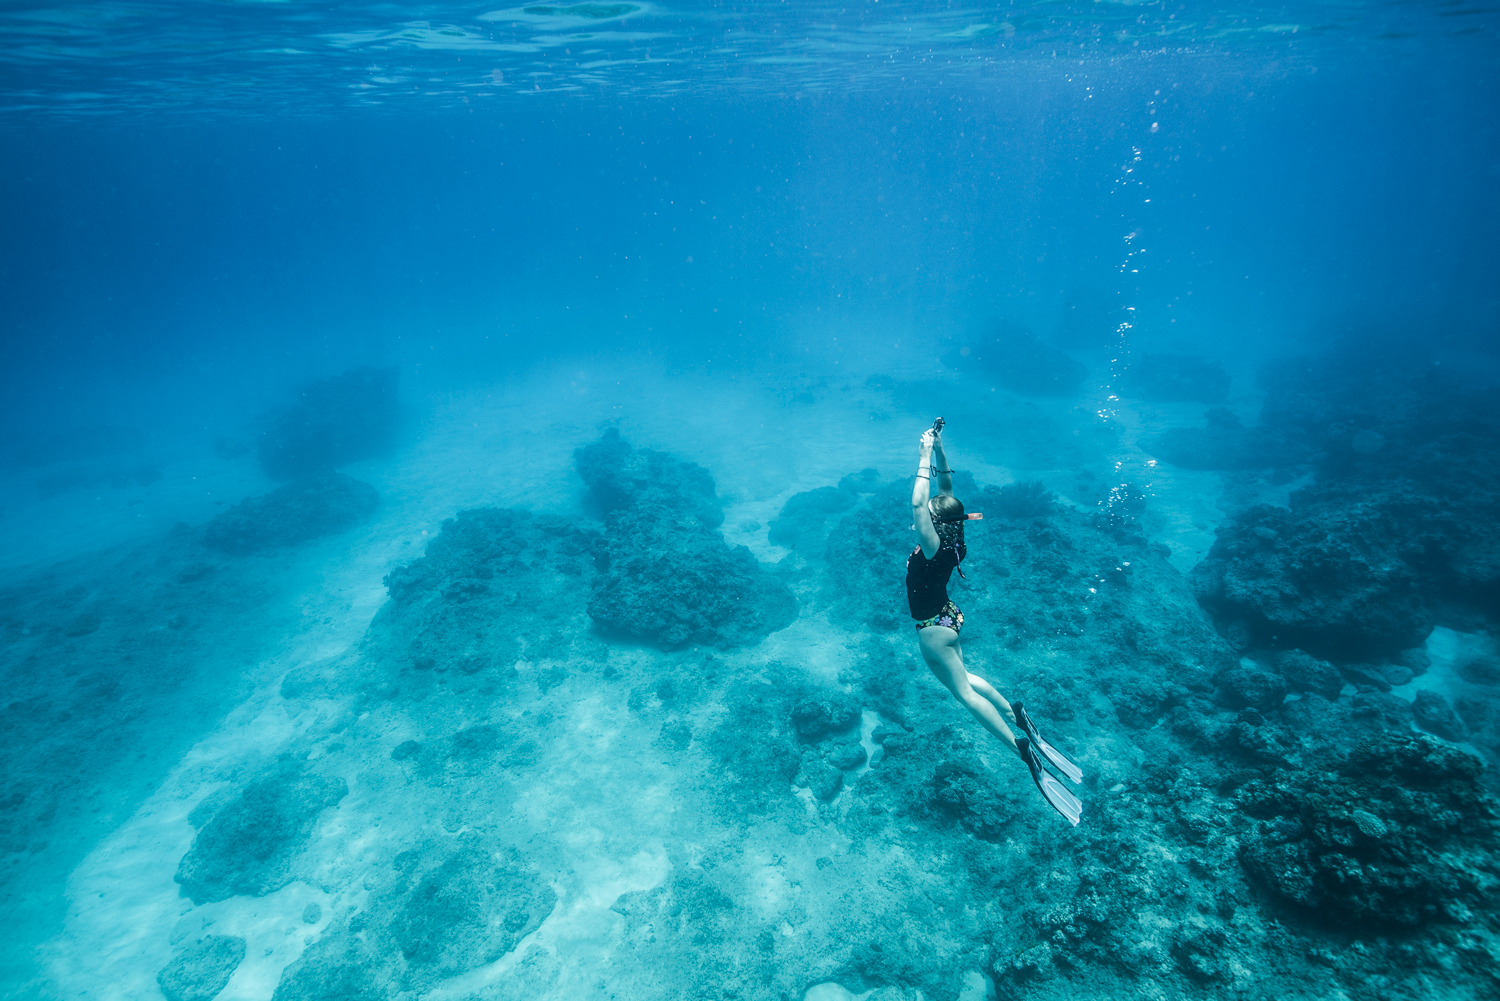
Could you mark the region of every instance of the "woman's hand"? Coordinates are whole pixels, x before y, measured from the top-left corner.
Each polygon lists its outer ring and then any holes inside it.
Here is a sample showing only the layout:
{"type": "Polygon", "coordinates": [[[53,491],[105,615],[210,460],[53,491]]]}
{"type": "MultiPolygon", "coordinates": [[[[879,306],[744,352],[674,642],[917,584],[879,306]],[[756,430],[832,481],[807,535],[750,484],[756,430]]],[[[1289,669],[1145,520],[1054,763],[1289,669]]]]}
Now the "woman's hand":
{"type": "Polygon", "coordinates": [[[931,451],[935,443],[939,440],[936,431],[929,429],[922,434],[921,443],[921,449],[924,455],[931,451]]]}

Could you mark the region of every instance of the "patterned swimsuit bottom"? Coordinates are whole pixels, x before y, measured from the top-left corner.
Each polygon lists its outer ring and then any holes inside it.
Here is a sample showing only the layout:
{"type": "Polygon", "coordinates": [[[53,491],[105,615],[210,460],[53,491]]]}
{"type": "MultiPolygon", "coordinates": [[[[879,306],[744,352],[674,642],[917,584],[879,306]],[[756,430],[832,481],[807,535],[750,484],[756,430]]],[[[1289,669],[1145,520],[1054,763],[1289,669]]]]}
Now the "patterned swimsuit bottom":
{"type": "Polygon", "coordinates": [[[929,618],[915,621],[915,628],[919,631],[924,628],[935,626],[941,626],[953,629],[957,633],[961,633],[964,619],[963,613],[950,598],[944,605],[937,614],[929,618]]]}

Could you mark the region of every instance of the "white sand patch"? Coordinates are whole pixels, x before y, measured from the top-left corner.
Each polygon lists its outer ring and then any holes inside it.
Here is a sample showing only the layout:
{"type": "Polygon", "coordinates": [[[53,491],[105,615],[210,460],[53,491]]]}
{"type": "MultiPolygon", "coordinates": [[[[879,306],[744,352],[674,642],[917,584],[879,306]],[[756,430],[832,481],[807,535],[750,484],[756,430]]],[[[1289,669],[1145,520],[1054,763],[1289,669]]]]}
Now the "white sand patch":
{"type": "Polygon", "coordinates": [[[771,635],[753,650],[752,658],[761,663],[780,661],[805,671],[811,680],[837,685],[840,670],[850,665],[856,656],[852,651],[859,636],[832,625],[825,610],[811,614],[805,613],[785,629],[771,635]]]}

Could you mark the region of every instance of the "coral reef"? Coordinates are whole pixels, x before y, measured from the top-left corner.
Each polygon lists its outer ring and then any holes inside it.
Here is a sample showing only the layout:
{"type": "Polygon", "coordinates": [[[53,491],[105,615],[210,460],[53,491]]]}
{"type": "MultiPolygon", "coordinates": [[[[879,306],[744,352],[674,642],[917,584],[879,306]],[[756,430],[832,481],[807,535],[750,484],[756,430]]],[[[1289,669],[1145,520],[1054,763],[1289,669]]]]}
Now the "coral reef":
{"type": "Polygon", "coordinates": [[[210,1001],[222,991],[244,958],[246,950],[246,940],[237,936],[207,935],[179,948],[168,965],[159,972],[157,981],[163,995],[169,1001],[210,1001]]]}
{"type": "MultiPolygon", "coordinates": [[[[380,659],[388,678],[380,684],[420,692],[436,687],[492,685],[509,676],[518,657],[548,651],[566,657],[588,632],[588,620],[577,598],[589,592],[605,554],[603,536],[563,518],[513,510],[483,509],[463,512],[445,522],[422,558],[390,572],[384,579],[391,598],[374,621],[363,645],[371,656],[380,659]]],[[[317,670],[310,682],[316,692],[345,679],[317,670]]]]}
{"type": "Polygon", "coordinates": [[[393,445],[398,421],[397,370],[361,367],[302,388],[294,400],[273,414],[259,437],[258,456],[263,470],[274,479],[296,479],[326,472],[357,461],[387,454],[393,445]]]}
{"type": "Polygon", "coordinates": [[[159,787],[184,753],[254,689],[245,669],[262,661],[281,639],[305,626],[307,605],[294,584],[301,563],[273,567],[266,561],[222,560],[203,550],[196,533],[184,527],[167,535],[19,574],[0,585],[0,727],[14,751],[0,761],[0,904],[17,922],[8,942],[9,956],[28,954],[56,930],[63,917],[55,889],[99,841],[128,819],[159,787]]]}
{"type": "MultiPolygon", "coordinates": [[[[991,518],[970,527],[969,579],[952,585],[968,616],[964,647],[970,668],[1025,701],[1052,741],[1086,768],[1084,825],[1057,824],[1016,758],[979,728],[922,667],[899,607],[901,558],[909,544],[903,483],[859,495],[804,571],[828,580],[803,592],[845,622],[887,622],[849,647],[836,684],[751,650],[654,649],[604,642],[581,627],[599,582],[614,564],[611,531],[635,539],[638,496],[691,511],[674,493],[685,489],[713,522],[713,494],[667,457],[653,460],[671,489],[659,490],[617,471],[638,459],[619,448],[603,470],[605,531],[519,511],[468,511],[447,522],[422,557],[387,576],[390,596],[356,655],[288,674],[288,698],[349,699],[360,709],[327,728],[359,750],[362,809],[380,814],[418,790],[447,833],[438,839],[406,828],[359,835],[380,861],[350,871],[364,889],[280,976],[279,1001],[383,998],[455,985],[481,967],[506,997],[592,991],[598,983],[571,979],[567,961],[526,938],[544,919],[588,908],[594,881],[570,875],[598,839],[618,840],[613,860],[663,844],[662,873],[619,893],[589,928],[630,961],[607,966],[609,987],[634,997],[721,996],[763,1001],[802,997],[813,984],[958,1001],[965,971],[985,970],[1001,995],[1048,1001],[1134,992],[1229,999],[1249,991],[1347,993],[1416,962],[1476,1000],[1488,984],[1483,952],[1494,933],[1493,810],[1473,759],[1409,729],[1410,707],[1372,687],[1347,689],[1337,668],[1298,648],[1239,658],[1198,605],[1190,585],[1129,522],[1051,506],[1040,517],[991,518]],[[626,782],[622,768],[648,772],[633,821],[603,828],[593,785],[626,782]],[[550,844],[532,824],[575,832],[579,844],[550,844]]],[[[999,510],[1002,491],[964,484],[971,506],[999,510]]]]}
{"type": "Polygon", "coordinates": [[[462,838],[450,849],[424,843],[400,853],[372,887],[372,906],[330,931],[285,971],[273,997],[277,1001],[332,1001],[349,998],[388,998],[403,990],[423,990],[438,981],[476,969],[508,953],[549,915],[558,897],[516,853],[500,849],[473,835],[462,838]]]}
{"type": "Polygon", "coordinates": [[[705,745],[720,781],[714,795],[719,816],[732,819],[765,814],[781,807],[788,785],[798,773],[802,755],[793,728],[784,686],[764,681],[747,681],[734,684],[723,698],[728,711],[722,722],[706,735],[705,745]]]}
{"type": "Polygon", "coordinates": [[[324,809],[334,806],[349,792],[344,779],[304,772],[293,766],[284,766],[244,788],[237,797],[221,807],[205,822],[174,876],[184,894],[198,904],[223,900],[238,894],[261,896],[290,883],[289,861],[324,809]]]}
{"type": "Polygon", "coordinates": [[[1278,467],[1284,477],[1305,468],[1316,474],[1316,482],[1292,494],[1288,509],[1259,505],[1240,512],[1218,529],[1218,541],[1194,574],[1195,589],[1206,607],[1241,646],[1297,647],[1336,662],[1389,661],[1426,638],[1439,608],[1461,605],[1492,616],[1500,605],[1500,529],[1491,514],[1500,489],[1500,408],[1489,391],[1406,351],[1386,345],[1348,342],[1323,359],[1294,359],[1270,365],[1260,376],[1268,395],[1257,428],[1243,429],[1231,418],[1210,412],[1210,429],[1197,437],[1168,432],[1157,451],[1164,459],[1194,468],[1240,469],[1256,465],[1278,467]]]}
{"type": "Polygon", "coordinates": [[[236,555],[255,553],[300,543],[346,530],[365,518],[378,507],[379,497],[373,487],[342,474],[329,472],[317,475],[282,486],[262,496],[247,498],[215,517],[204,529],[203,541],[209,548],[236,555]]]}
{"type": "Polygon", "coordinates": [[[791,549],[797,548],[800,541],[806,539],[821,542],[830,519],[845,512],[857,502],[858,496],[854,491],[836,487],[824,487],[799,493],[789,498],[778,517],[769,524],[769,542],[791,549]]]}
{"type": "MultiPolygon", "coordinates": [[[[1494,732],[1494,645],[1483,635],[1433,637],[1430,657],[1395,635],[1388,655],[1325,660],[1316,645],[1267,640],[1248,625],[1219,632],[1186,578],[1140,530],[1152,500],[1122,490],[1117,514],[1058,506],[1041,485],[993,489],[962,478],[962,499],[991,516],[967,526],[969,557],[950,589],[966,613],[965,666],[1026,705],[1051,742],[1085,769],[1083,824],[1069,828],[1037,794],[1023,764],[965,713],[923,664],[902,604],[902,559],[911,547],[906,485],[854,473],[837,510],[797,538],[797,555],[773,571],[724,545],[721,506],[709,471],[607,434],[576,457],[597,520],[503,509],[462,510],[414,558],[385,575],[388,597],[357,646],[328,659],[300,658],[263,694],[279,727],[275,752],[256,762],[202,760],[203,796],[187,819],[200,830],[177,867],[184,894],[219,904],[177,919],[184,936],[158,953],[163,993],[202,996],[247,955],[272,970],[269,945],[280,951],[276,1001],[449,996],[794,999],[821,983],[884,999],[977,997],[983,971],[1001,997],[1046,1001],[1091,997],[1403,997],[1437,993],[1476,1001],[1493,993],[1497,941],[1496,807],[1477,759],[1412,724],[1486,743],[1494,732]],[[673,618],[621,627],[608,604],[682,601],[673,618]],[[764,641],[771,619],[756,602],[785,601],[779,622],[795,616],[789,587],[804,605],[798,631],[764,641]],[[269,915],[233,928],[249,945],[205,924],[237,907],[269,915]],[[1401,696],[1422,672],[1447,698],[1401,696]],[[710,589],[707,599],[672,591],[676,576],[710,589]]],[[[53,644],[116,642],[114,607],[86,596],[46,613],[53,644]]],[[[208,580],[273,560],[226,560],[186,574],[208,580]]],[[[6,642],[30,642],[3,619],[6,642]]]]}
{"type": "Polygon", "coordinates": [[[1347,922],[1423,926],[1466,919],[1471,906],[1482,906],[1496,886],[1491,861],[1485,861],[1496,837],[1496,814],[1477,782],[1482,765],[1474,758],[1429,736],[1389,732],[1355,747],[1336,771],[1284,769],[1271,778],[1250,780],[1236,794],[1240,809],[1256,820],[1242,838],[1241,857],[1248,872],[1279,899],[1310,912],[1314,919],[1335,928],[1347,922]]]}
{"type": "Polygon", "coordinates": [[[1053,513],[1056,506],[1055,497],[1041,481],[1025,481],[1003,486],[995,493],[992,508],[993,516],[1016,519],[1031,519],[1044,518],[1053,513]]]}
{"type": "Polygon", "coordinates": [[[1244,644],[1293,647],[1336,661],[1387,657],[1423,642],[1434,624],[1417,572],[1401,559],[1403,525],[1378,511],[1333,505],[1310,505],[1294,494],[1292,510],[1259,504],[1221,527],[1209,555],[1193,571],[1194,590],[1202,604],[1225,626],[1238,625],[1244,644]]]}
{"type": "Polygon", "coordinates": [[[595,502],[604,513],[605,548],[588,607],[589,614],[602,629],[670,647],[692,642],[726,647],[753,642],[789,624],[796,616],[795,600],[786,586],[770,575],[744,546],[729,548],[716,527],[723,519],[711,476],[700,467],[651,450],[634,450],[611,428],[599,441],[576,451],[576,465],[595,502]]]}

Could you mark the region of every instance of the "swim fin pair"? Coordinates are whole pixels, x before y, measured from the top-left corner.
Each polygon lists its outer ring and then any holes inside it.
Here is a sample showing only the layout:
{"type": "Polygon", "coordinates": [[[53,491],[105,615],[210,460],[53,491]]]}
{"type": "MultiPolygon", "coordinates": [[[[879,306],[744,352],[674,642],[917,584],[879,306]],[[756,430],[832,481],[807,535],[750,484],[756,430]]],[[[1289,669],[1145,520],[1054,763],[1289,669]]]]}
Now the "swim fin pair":
{"type": "Polygon", "coordinates": [[[1049,763],[1077,785],[1082,781],[1082,770],[1045,741],[1040,735],[1036,725],[1025,712],[1022,703],[1016,702],[1012,706],[1017,724],[1025,732],[1016,739],[1018,753],[1029,769],[1036,785],[1048,802],[1074,826],[1080,822],[1082,805],[1080,801],[1043,767],[1041,757],[1045,757],[1049,763]]]}

